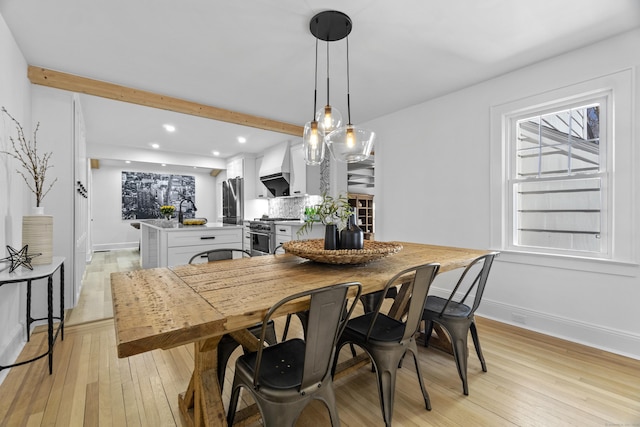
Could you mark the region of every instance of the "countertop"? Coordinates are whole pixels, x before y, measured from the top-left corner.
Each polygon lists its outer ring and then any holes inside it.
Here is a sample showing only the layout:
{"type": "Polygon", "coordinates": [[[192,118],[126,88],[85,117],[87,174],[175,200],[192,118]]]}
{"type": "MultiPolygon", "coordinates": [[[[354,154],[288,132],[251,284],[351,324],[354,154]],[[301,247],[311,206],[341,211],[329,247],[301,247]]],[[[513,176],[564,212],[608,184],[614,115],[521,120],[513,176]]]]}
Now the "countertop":
{"type": "Polygon", "coordinates": [[[176,221],[170,220],[156,219],[158,220],[148,220],[140,221],[140,225],[144,225],[153,228],[170,232],[179,231],[212,229],[235,228],[242,228],[242,225],[228,224],[220,222],[209,222],[203,225],[187,225],[181,224],[176,221]]]}
{"type": "Polygon", "coordinates": [[[285,225],[302,226],[304,223],[304,221],[296,220],[290,220],[288,221],[275,221],[276,226],[277,225],[279,224],[281,225],[285,225]]]}

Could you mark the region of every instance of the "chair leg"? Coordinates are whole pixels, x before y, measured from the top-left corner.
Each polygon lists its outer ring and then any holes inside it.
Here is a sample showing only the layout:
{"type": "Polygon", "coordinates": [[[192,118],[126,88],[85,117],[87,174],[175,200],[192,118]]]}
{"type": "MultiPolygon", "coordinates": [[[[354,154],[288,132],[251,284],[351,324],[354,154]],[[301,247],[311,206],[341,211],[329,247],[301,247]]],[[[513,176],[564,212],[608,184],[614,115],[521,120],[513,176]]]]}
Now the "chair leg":
{"type": "Polygon", "coordinates": [[[293,402],[276,402],[266,399],[258,393],[254,393],[250,391],[258,407],[262,417],[262,424],[266,427],[294,426],[300,414],[309,402],[309,399],[303,399],[293,402]]]}
{"type": "Polygon", "coordinates": [[[218,345],[217,354],[217,358],[218,362],[217,367],[217,374],[220,387],[221,391],[223,389],[227,364],[230,357],[235,350],[239,345],[237,342],[228,335],[224,335],[218,345]]]}
{"type": "Polygon", "coordinates": [[[371,358],[375,368],[377,375],[379,396],[383,418],[387,427],[391,426],[393,412],[397,367],[399,359],[395,357],[391,358],[389,354],[378,354],[380,355],[371,354],[371,358]]]}
{"type": "Polygon", "coordinates": [[[464,395],[468,395],[467,368],[468,353],[467,340],[467,335],[466,333],[462,336],[452,336],[453,340],[452,345],[454,353],[454,357],[456,362],[456,366],[460,377],[463,383],[463,389],[464,395]]]}
{"type": "Polygon", "coordinates": [[[339,416],[338,415],[334,389],[332,384],[326,384],[322,389],[318,395],[319,400],[323,401],[329,412],[331,424],[333,426],[340,426],[339,416]]]}
{"type": "Polygon", "coordinates": [[[419,365],[418,359],[417,346],[415,340],[412,340],[409,345],[409,350],[412,354],[415,362],[416,372],[425,404],[426,409],[430,411],[432,409],[429,396],[424,383],[419,365]]]}
{"type": "Polygon", "coordinates": [[[234,421],[235,415],[237,408],[240,392],[241,387],[237,385],[234,380],[228,411],[227,414],[227,425],[232,426],[234,421]]]}
{"type": "Polygon", "coordinates": [[[481,363],[482,368],[483,372],[487,372],[486,364],[483,356],[480,344],[476,326],[475,321],[471,321],[470,328],[471,334],[478,357],[481,363]]]}
{"type": "Polygon", "coordinates": [[[430,320],[424,319],[425,323],[425,327],[424,344],[423,342],[424,347],[428,347],[429,343],[433,330],[433,322],[430,320]]]}
{"type": "Polygon", "coordinates": [[[291,318],[292,314],[287,314],[286,320],[284,328],[283,335],[281,341],[285,341],[288,334],[288,331],[290,326],[291,318]]]}

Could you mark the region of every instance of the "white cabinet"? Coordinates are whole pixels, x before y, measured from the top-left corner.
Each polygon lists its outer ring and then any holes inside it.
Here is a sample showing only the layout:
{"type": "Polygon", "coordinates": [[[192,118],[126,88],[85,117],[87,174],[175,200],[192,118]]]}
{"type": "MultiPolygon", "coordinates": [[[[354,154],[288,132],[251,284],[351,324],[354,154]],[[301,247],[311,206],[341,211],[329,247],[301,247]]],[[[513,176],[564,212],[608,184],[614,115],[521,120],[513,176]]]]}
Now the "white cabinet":
{"type": "MultiPolygon", "coordinates": [[[[213,249],[242,249],[242,228],[238,227],[236,228],[180,231],[168,233],[167,246],[167,265],[179,265],[188,264],[191,257],[197,253],[213,249]]],[[[206,262],[206,259],[199,261],[206,262]]]]}
{"type": "Polygon", "coordinates": [[[244,221],[243,224],[243,250],[251,252],[251,246],[250,248],[251,242],[251,236],[249,233],[249,221],[244,221]]]}
{"type": "MultiPolygon", "coordinates": [[[[246,204],[247,200],[251,200],[256,198],[256,160],[253,154],[243,154],[242,156],[233,158],[228,161],[226,165],[227,178],[234,178],[238,177],[243,178],[243,198],[246,204]]],[[[262,187],[265,187],[261,184],[262,187]]]]}
{"type": "MultiPolygon", "coordinates": [[[[286,242],[293,240],[300,240],[324,238],[324,225],[320,224],[315,224],[309,232],[299,235],[298,232],[303,225],[303,223],[295,222],[296,223],[288,222],[282,222],[284,223],[275,222],[276,234],[276,247],[286,242]]],[[[283,249],[279,249],[276,253],[284,253],[283,249]]]]}
{"type": "Polygon", "coordinates": [[[259,199],[265,199],[273,197],[264,184],[260,181],[260,177],[259,173],[263,158],[263,156],[255,158],[255,173],[254,177],[255,189],[255,197],[259,199]]]}
{"type": "Polygon", "coordinates": [[[290,193],[292,196],[299,195],[321,195],[320,182],[320,166],[307,166],[304,160],[303,144],[301,144],[290,147],[291,171],[290,193]]]}
{"type": "MultiPolygon", "coordinates": [[[[276,241],[275,246],[277,247],[286,242],[292,240],[292,226],[288,225],[284,225],[276,223],[275,225],[276,231],[276,241]]],[[[281,248],[275,252],[280,253],[284,252],[281,248]]]]}
{"type": "Polygon", "coordinates": [[[243,227],[223,226],[193,228],[164,228],[145,221],[141,223],[141,262],[143,268],[153,268],[188,264],[192,256],[200,252],[213,249],[243,249],[243,227]]]}

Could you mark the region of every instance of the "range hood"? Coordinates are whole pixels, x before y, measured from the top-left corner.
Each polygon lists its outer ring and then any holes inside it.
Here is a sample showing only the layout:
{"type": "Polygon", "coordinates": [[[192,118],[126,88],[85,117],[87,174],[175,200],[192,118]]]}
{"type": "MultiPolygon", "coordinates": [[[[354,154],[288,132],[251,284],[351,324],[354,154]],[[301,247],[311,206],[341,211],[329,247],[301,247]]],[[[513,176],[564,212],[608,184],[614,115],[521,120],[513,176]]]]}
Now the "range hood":
{"type": "Polygon", "coordinates": [[[264,184],[272,196],[290,196],[290,170],[289,147],[289,143],[285,142],[276,146],[272,147],[265,151],[259,172],[260,181],[264,184]]]}

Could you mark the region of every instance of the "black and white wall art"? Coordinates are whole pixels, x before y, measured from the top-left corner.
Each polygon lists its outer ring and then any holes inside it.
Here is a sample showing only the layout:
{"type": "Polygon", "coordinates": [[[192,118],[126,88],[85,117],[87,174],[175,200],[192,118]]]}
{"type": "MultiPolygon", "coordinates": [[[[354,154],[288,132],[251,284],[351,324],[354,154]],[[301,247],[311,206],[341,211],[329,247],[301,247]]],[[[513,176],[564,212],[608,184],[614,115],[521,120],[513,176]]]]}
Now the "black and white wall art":
{"type": "MultiPolygon", "coordinates": [[[[132,172],[122,171],[122,220],[138,219],[161,218],[160,205],[173,205],[177,214],[181,199],[191,199],[195,204],[195,177],[187,175],[161,174],[146,172],[132,172]]],[[[194,218],[193,204],[189,203],[183,203],[183,213],[185,218],[194,218]]]]}

